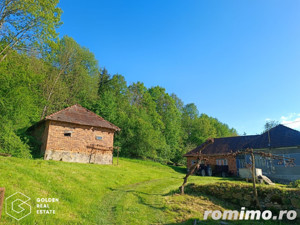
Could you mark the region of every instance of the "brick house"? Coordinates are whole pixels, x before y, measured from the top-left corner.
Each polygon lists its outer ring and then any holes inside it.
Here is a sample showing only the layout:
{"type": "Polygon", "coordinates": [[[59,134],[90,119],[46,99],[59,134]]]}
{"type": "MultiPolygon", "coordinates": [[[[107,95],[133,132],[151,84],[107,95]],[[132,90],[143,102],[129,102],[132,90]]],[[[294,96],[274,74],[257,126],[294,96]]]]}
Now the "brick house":
{"type": "Polygon", "coordinates": [[[45,160],[50,160],[85,163],[106,164],[112,164],[113,158],[113,151],[114,133],[121,129],[96,114],[77,104],[76,104],[48,116],[36,124],[29,128],[29,130],[34,137],[41,143],[41,152],[45,160]]]}
{"type": "MultiPolygon", "coordinates": [[[[278,160],[272,160],[258,156],[255,157],[255,163],[257,168],[262,168],[263,174],[274,180],[283,181],[283,180],[290,181],[300,179],[300,132],[282,125],[279,125],[260,135],[255,135],[241,136],[222,138],[215,138],[213,144],[207,146],[202,152],[201,161],[205,156],[209,155],[205,163],[212,166],[228,166],[229,172],[237,176],[240,168],[245,168],[248,163],[250,163],[250,155],[239,155],[235,157],[231,155],[225,155],[232,152],[241,151],[248,148],[252,148],[255,151],[261,151],[271,153],[274,155],[278,155],[295,159],[295,165],[292,167],[286,167],[284,160],[282,165],[278,160]]],[[[190,168],[193,164],[197,162],[197,157],[201,146],[198,147],[189,152],[184,155],[187,159],[187,167],[190,168]]]]}
{"type": "MultiPolygon", "coordinates": [[[[205,163],[213,167],[216,166],[228,166],[228,171],[233,174],[237,176],[237,169],[236,158],[231,155],[226,156],[226,154],[240,150],[244,149],[244,145],[257,138],[260,135],[252,135],[250,136],[240,136],[221,138],[215,138],[214,143],[209,145],[202,151],[202,155],[201,160],[206,157],[205,156],[209,155],[205,163]]],[[[202,144],[184,155],[187,159],[187,168],[190,168],[193,164],[197,162],[197,158],[200,148],[201,150],[202,144]]]]}

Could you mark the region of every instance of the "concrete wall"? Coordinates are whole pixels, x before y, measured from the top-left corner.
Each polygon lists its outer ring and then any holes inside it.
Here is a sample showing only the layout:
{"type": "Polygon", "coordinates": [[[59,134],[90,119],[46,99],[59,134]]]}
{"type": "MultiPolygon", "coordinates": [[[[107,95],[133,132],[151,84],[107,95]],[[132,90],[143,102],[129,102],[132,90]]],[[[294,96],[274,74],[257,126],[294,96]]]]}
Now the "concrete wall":
{"type": "MultiPolygon", "coordinates": [[[[239,168],[239,175],[241,178],[245,178],[252,179],[252,169],[250,168],[239,168]]],[[[262,173],[262,170],[258,168],[256,168],[255,173],[255,175],[256,177],[264,175],[262,173]]]]}
{"type": "Polygon", "coordinates": [[[48,130],[44,131],[48,132],[46,141],[44,159],[47,160],[52,160],[74,162],[86,163],[107,164],[112,164],[113,156],[113,147],[114,131],[104,128],[93,127],[62,122],[54,121],[49,121],[48,130]],[[101,136],[103,140],[97,140],[95,136],[101,136]],[[63,135],[66,133],[71,133],[71,137],[63,135]]]}
{"type": "MultiPolygon", "coordinates": [[[[285,181],[289,182],[290,181],[299,180],[300,178],[300,149],[299,147],[296,147],[292,148],[287,148],[265,149],[260,149],[255,151],[262,151],[271,153],[274,155],[279,155],[284,157],[293,158],[295,159],[295,165],[291,166],[288,166],[284,161],[281,165],[279,160],[271,160],[271,161],[266,158],[258,156],[255,156],[255,160],[256,168],[258,168],[262,169],[263,174],[267,176],[273,181],[285,181]]],[[[246,155],[248,156],[244,156],[244,161],[248,163],[250,162],[249,158],[250,156],[246,155]]]]}
{"type": "MultiPolygon", "coordinates": [[[[300,178],[300,148],[299,147],[295,148],[285,148],[266,150],[266,152],[269,152],[275,155],[279,155],[285,157],[294,158],[295,160],[295,165],[291,166],[286,165],[285,161],[283,164],[279,164],[279,160],[273,160],[271,168],[266,166],[265,164],[259,164],[259,161],[257,168],[259,165],[262,169],[264,174],[275,181],[290,181],[299,180],[300,178]]],[[[256,160],[258,161],[261,159],[259,158],[256,160]]]]}

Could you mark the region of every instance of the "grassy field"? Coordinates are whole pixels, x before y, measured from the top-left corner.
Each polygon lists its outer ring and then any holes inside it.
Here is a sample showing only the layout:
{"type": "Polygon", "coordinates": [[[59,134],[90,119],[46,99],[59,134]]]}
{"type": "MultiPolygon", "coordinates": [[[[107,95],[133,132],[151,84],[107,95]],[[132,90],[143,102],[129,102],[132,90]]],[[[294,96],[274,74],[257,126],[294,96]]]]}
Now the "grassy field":
{"type": "MultiPolygon", "coordinates": [[[[50,161],[21,159],[0,157],[0,187],[6,187],[6,198],[16,192],[21,192],[32,199],[28,202],[32,207],[32,213],[19,222],[8,216],[3,210],[0,224],[192,224],[194,220],[203,218],[203,210],[221,210],[233,208],[231,205],[213,198],[203,196],[177,195],[176,191],[181,184],[185,169],[177,167],[165,166],[154,162],[126,159],[119,159],[119,165],[105,165],[83,164],[50,161]],[[58,198],[59,202],[49,203],[50,209],[55,210],[55,214],[37,215],[37,198],[58,198]]],[[[194,176],[188,181],[195,183],[226,182],[238,182],[230,179],[194,176]]],[[[213,221],[200,224],[220,224],[213,221]]],[[[231,224],[241,224],[241,221],[231,224]]]]}

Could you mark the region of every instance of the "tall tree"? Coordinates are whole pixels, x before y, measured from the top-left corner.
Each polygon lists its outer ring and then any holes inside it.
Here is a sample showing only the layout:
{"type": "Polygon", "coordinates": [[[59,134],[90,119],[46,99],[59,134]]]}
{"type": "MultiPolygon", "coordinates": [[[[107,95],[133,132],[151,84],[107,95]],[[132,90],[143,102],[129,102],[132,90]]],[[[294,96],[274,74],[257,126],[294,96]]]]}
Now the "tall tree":
{"type": "Polygon", "coordinates": [[[65,36],[60,40],[58,50],[53,52],[51,60],[53,67],[49,73],[48,78],[43,86],[44,88],[44,98],[46,99],[46,103],[43,108],[41,119],[48,113],[59,109],[65,106],[77,103],[80,103],[90,108],[97,96],[98,86],[97,81],[98,77],[97,77],[99,69],[98,62],[95,58],[94,54],[89,51],[88,49],[81,46],[73,39],[67,36],[65,36]]]}
{"type": "Polygon", "coordinates": [[[47,69],[47,65],[43,63],[43,61],[34,57],[29,57],[24,54],[21,55],[14,51],[7,58],[0,66],[0,152],[8,153],[14,156],[21,157],[30,157],[30,149],[28,145],[28,139],[25,132],[27,128],[31,125],[33,121],[37,121],[41,112],[39,107],[43,102],[43,98],[41,96],[42,91],[40,87],[42,82],[45,77],[44,73],[47,69]]]}
{"type": "Polygon", "coordinates": [[[109,82],[111,78],[110,74],[108,74],[108,72],[105,67],[104,69],[101,70],[99,74],[99,80],[98,95],[101,96],[105,91],[109,89],[110,85],[107,83],[109,82]]]}
{"type": "Polygon", "coordinates": [[[264,126],[264,130],[263,133],[266,132],[275,127],[280,124],[279,123],[279,122],[274,120],[270,120],[266,122],[264,126]]]}
{"type": "Polygon", "coordinates": [[[167,154],[167,158],[177,162],[179,161],[178,155],[181,154],[181,148],[182,150],[181,141],[181,113],[177,107],[175,100],[168,94],[164,88],[157,86],[156,87],[150,88],[149,91],[153,99],[156,104],[156,110],[160,115],[162,121],[164,125],[162,132],[166,140],[168,147],[169,152],[167,154]]]}
{"type": "Polygon", "coordinates": [[[61,9],[57,7],[59,0],[0,0],[0,63],[5,58],[12,49],[21,50],[33,48],[46,52],[51,48],[54,48],[58,37],[56,30],[60,25],[61,9]]]}

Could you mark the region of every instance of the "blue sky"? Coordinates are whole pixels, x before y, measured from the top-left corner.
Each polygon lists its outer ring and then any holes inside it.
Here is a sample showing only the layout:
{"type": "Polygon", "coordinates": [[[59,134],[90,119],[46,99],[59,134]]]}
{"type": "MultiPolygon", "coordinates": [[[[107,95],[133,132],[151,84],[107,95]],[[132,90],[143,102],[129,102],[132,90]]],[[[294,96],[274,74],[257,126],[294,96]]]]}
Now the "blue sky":
{"type": "Polygon", "coordinates": [[[191,0],[121,0],[97,1],[61,0],[60,6],[64,12],[62,16],[63,24],[59,30],[60,36],[67,35],[72,37],[80,44],[90,49],[95,55],[101,67],[106,67],[111,74],[119,73],[124,76],[129,84],[134,82],[141,81],[148,87],[159,85],[166,88],[167,92],[176,94],[186,103],[195,103],[201,113],[205,113],[218,119],[237,129],[239,133],[255,134],[261,132],[267,119],[288,123],[291,128],[300,129],[300,12],[300,1],[256,0],[213,0],[209,1],[191,0]]]}

